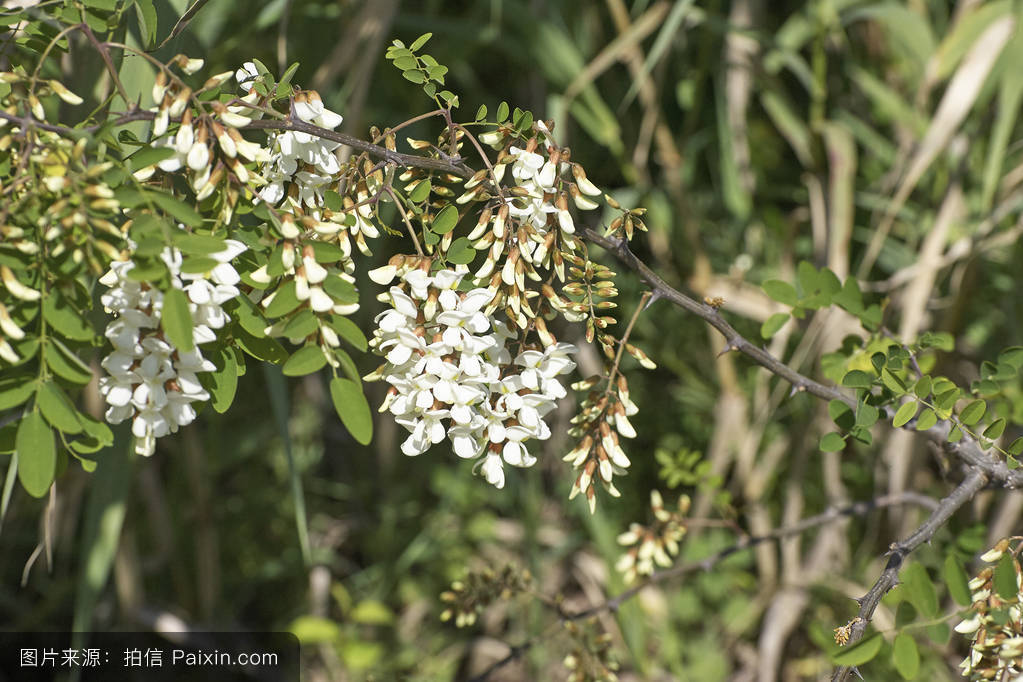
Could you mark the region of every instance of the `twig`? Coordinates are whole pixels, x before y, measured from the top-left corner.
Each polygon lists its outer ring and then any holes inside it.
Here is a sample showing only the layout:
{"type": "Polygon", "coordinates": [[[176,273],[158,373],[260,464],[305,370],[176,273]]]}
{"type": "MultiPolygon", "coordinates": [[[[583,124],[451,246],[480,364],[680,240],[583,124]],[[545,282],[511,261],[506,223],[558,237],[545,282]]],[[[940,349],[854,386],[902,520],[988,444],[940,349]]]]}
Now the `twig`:
{"type": "Polygon", "coordinates": [[[857,502],[841,507],[832,507],[819,514],[804,519],[790,526],[782,527],[763,535],[746,537],[738,542],[715,553],[704,559],[683,564],[654,573],[643,582],[627,590],[599,605],[578,613],[565,616],[565,620],[579,620],[604,611],[615,611],[626,601],[648,587],[692,572],[708,571],[729,556],[754,547],[765,542],[780,540],[847,517],[862,516],[876,509],[903,504],[913,504],[930,508],[937,513],[941,504],[928,496],[910,491],[882,496],[872,500],[857,502]]]}
{"type": "MultiPolygon", "coordinates": [[[[728,557],[766,542],[775,541],[805,532],[810,529],[849,517],[865,515],[876,509],[903,504],[914,504],[936,510],[940,508],[940,503],[925,495],[913,492],[903,492],[898,494],[882,496],[872,500],[857,502],[841,507],[832,507],[817,515],[806,518],[791,526],[779,528],[765,535],[748,537],[703,559],[656,572],[641,583],[595,606],[576,613],[565,613],[559,609],[560,623],[585,619],[606,611],[615,612],[627,601],[647,587],[690,573],[709,570],[728,557]]],[[[544,637],[537,635],[512,648],[508,654],[471,679],[470,682],[484,682],[499,669],[519,658],[544,637]]]]}
{"type": "MultiPolygon", "coordinates": [[[[703,319],[726,337],[725,351],[738,350],[771,372],[792,384],[794,391],[803,391],[825,400],[838,400],[855,409],[857,400],[836,388],[819,383],[797,372],[765,350],[747,340],[724,319],[716,308],[696,301],[670,286],[630,251],[626,242],[605,237],[591,229],[584,229],[581,234],[587,241],[606,249],[652,288],[655,299],[663,298],[703,319]]],[[[923,432],[946,452],[966,463],[969,467],[979,469],[991,480],[1011,489],[1023,487],[1023,468],[1011,471],[1006,463],[982,449],[978,443],[967,435],[955,443],[947,442],[951,423],[945,419],[923,432]]],[[[912,420],[902,428],[916,431],[916,421],[912,420]]],[[[890,410],[882,408],[890,418],[890,410]]]]}
{"type": "Polygon", "coordinates": [[[620,367],[620,363],[629,337],[641,312],[645,309],[646,304],[652,294],[651,292],[644,292],[641,297],[631,318],[619,342],[619,347],[614,358],[611,371],[608,376],[608,390],[610,390],[614,382],[620,367]]]}
{"type": "MultiPolygon", "coordinates": [[[[898,574],[906,557],[921,544],[930,540],[933,536],[963,504],[967,502],[988,483],[988,477],[981,471],[973,468],[966,477],[948,496],[941,500],[928,519],[904,541],[891,544],[886,565],[880,576],[867,593],[858,600],[860,608],[857,616],[851,624],[849,644],[853,644],[862,637],[876,608],[885,594],[898,584],[898,574]]],[[[843,666],[836,669],[832,677],[832,682],[844,682],[852,671],[852,667],[843,666]]]]}
{"type": "Polygon", "coordinates": [[[96,51],[99,53],[112,80],[119,94],[127,106],[131,106],[132,102],[124,86],[114,65],[106,45],[100,43],[86,22],[79,25],[96,51]]]}
{"type": "Polygon", "coordinates": [[[208,0],[196,0],[177,21],[169,35],[161,42],[157,49],[163,48],[170,41],[180,34],[187,26],[192,19],[205,4],[207,4],[208,0]]]}

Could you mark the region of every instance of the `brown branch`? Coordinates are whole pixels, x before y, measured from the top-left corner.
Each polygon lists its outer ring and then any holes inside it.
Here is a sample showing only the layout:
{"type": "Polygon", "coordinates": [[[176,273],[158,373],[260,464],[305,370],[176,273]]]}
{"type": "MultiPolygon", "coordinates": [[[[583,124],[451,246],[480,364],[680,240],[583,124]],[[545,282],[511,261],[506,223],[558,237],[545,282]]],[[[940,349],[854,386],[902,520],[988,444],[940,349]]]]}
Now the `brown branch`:
{"type": "Polygon", "coordinates": [[[79,26],[84,33],[94,48],[100,55],[113,82],[121,97],[127,106],[131,106],[132,103],[115,67],[106,45],[100,43],[87,23],[83,22],[79,26]]]}
{"type": "Polygon", "coordinates": [[[359,151],[364,152],[393,164],[453,174],[465,178],[471,177],[474,172],[463,163],[455,163],[443,160],[392,151],[350,135],[334,131],[299,120],[286,119],[282,120],[253,120],[244,129],[260,129],[302,132],[340,143],[359,151]]]}
{"type": "MultiPolygon", "coordinates": [[[[767,534],[747,537],[701,560],[690,562],[656,572],[639,584],[630,588],[598,605],[576,613],[565,613],[559,609],[560,622],[581,620],[606,611],[615,613],[622,604],[650,586],[691,573],[710,570],[726,558],[766,542],[776,541],[805,532],[819,526],[850,517],[863,516],[876,509],[903,504],[914,504],[935,510],[935,515],[942,504],[927,496],[916,492],[907,491],[901,493],[882,496],[872,500],[857,502],[841,507],[832,507],[819,514],[804,519],[790,526],[779,528],[767,534]]],[[[542,638],[534,637],[512,648],[508,654],[471,679],[470,682],[485,682],[492,673],[519,658],[542,638]]]]}
{"type": "Polygon", "coordinates": [[[648,587],[693,572],[710,570],[729,556],[767,542],[775,541],[803,533],[813,528],[849,517],[865,515],[876,509],[903,504],[912,504],[929,508],[937,512],[941,504],[926,495],[910,491],[878,497],[872,500],[857,502],[841,507],[830,507],[821,513],[804,519],[790,526],[782,527],[764,535],[750,536],[705,558],[656,572],[644,581],[599,605],[578,613],[564,616],[566,620],[578,620],[605,611],[615,611],[626,601],[648,587]]]}
{"type": "MultiPolygon", "coordinates": [[[[855,409],[857,400],[835,387],[823,385],[797,372],[767,351],[747,340],[724,319],[716,308],[694,300],[669,285],[632,253],[625,241],[608,238],[591,229],[585,229],[581,235],[588,241],[606,249],[652,288],[653,300],[663,298],[703,319],[726,337],[725,351],[736,350],[746,355],[771,372],[792,384],[794,392],[803,391],[825,400],[838,400],[855,409]]],[[[956,443],[947,442],[952,423],[945,420],[922,432],[946,452],[958,458],[972,468],[979,469],[991,480],[1011,489],[1023,487],[1023,469],[1010,470],[1005,462],[982,449],[976,441],[966,435],[956,443]]],[[[916,419],[901,427],[916,432],[916,419]]],[[[882,413],[892,418],[891,410],[881,408],[882,413]]]]}
{"type": "MultiPolygon", "coordinates": [[[[973,468],[966,477],[948,496],[941,500],[928,519],[904,541],[891,544],[886,565],[880,576],[867,593],[858,600],[860,607],[857,617],[851,624],[849,644],[853,644],[862,637],[876,608],[885,594],[898,584],[898,574],[906,557],[921,544],[930,540],[955,512],[987,484],[989,478],[981,471],[973,468]]],[[[836,669],[832,677],[832,682],[844,682],[852,671],[852,667],[843,666],[836,669]]]]}

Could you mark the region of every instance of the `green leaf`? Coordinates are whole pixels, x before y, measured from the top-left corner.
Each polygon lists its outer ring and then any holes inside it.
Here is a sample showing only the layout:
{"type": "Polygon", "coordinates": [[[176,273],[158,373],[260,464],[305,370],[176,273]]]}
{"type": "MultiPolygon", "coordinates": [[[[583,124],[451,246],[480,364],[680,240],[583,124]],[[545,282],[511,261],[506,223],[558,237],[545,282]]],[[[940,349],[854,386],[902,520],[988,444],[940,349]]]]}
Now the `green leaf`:
{"type": "Polygon", "coordinates": [[[475,121],[477,122],[485,120],[488,112],[487,108],[485,104],[481,104],[478,109],[475,116],[475,121]]]}
{"type": "Polygon", "coordinates": [[[331,350],[341,366],[342,371],[347,377],[361,387],[361,377],[357,367],[349,354],[344,350],[340,348],[335,348],[331,350]]]}
{"type": "Polygon", "coordinates": [[[351,620],[355,622],[370,625],[388,625],[394,621],[394,613],[383,603],[376,600],[368,599],[360,602],[355,606],[350,615],[351,620]]]}
{"type": "Polygon", "coordinates": [[[421,180],[409,194],[409,199],[414,202],[421,202],[428,198],[429,195],[432,188],[432,183],[428,180],[421,180]]]}
{"type": "Polygon", "coordinates": [[[366,351],[368,347],[368,341],[359,326],[346,317],[332,313],[327,319],[328,325],[340,336],[358,350],[362,352],[366,351]]]}
{"type": "Polygon", "coordinates": [[[126,159],[130,162],[132,170],[139,170],[157,163],[172,157],[176,154],[176,149],[169,147],[144,147],[126,159]]]}
{"type": "Polygon", "coordinates": [[[962,391],[958,387],[954,387],[949,390],[935,394],[935,402],[937,406],[942,412],[942,418],[947,419],[951,414],[957,401],[962,397],[962,391]]]}
{"type": "Polygon", "coordinates": [[[968,404],[961,412],[959,417],[964,425],[971,426],[979,422],[983,417],[987,409],[986,402],[981,399],[977,399],[968,404]]]}
{"type": "Polygon", "coordinates": [[[314,254],[314,259],[319,263],[336,263],[341,262],[344,258],[344,252],[335,244],[330,242],[316,241],[306,242],[306,245],[312,247],[314,254]]]}
{"type": "Polygon", "coordinates": [[[798,296],[794,287],[790,284],[781,280],[774,279],[765,281],[762,286],[766,294],[774,300],[789,306],[796,306],[798,302],[798,296]]]}
{"type": "Polygon", "coordinates": [[[448,204],[441,209],[434,218],[431,225],[431,231],[437,234],[442,235],[451,231],[455,226],[458,220],[458,213],[456,208],[453,204],[448,204]]]}
{"type": "Polygon", "coordinates": [[[290,625],[288,629],[298,640],[302,645],[333,644],[340,642],[342,638],[342,634],[340,626],[332,620],[326,618],[306,615],[296,618],[290,625]]]}
{"type": "Polygon", "coordinates": [[[410,81],[414,83],[421,84],[426,81],[426,76],[422,72],[418,70],[414,70],[410,69],[402,72],[403,77],[410,81]]]}
{"type": "Polygon", "coordinates": [[[829,415],[836,425],[845,430],[852,428],[855,424],[855,418],[852,410],[845,402],[838,400],[833,400],[828,403],[829,415]]]}
{"type": "Polygon", "coordinates": [[[36,391],[38,384],[33,375],[15,375],[0,377],[0,410],[6,410],[22,404],[36,391]]]}
{"type": "Polygon", "coordinates": [[[181,272],[187,274],[197,274],[210,273],[219,263],[215,258],[204,256],[190,256],[183,259],[181,267],[181,272]]]}
{"type": "Polygon", "coordinates": [[[95,333],[91,326],[85,321],[79,313],[64,297],[58,290],[54,289],[48,292],[44,298],[42,307],[44,319],[59,334],[67,338],[79,341],[90,341],[95,337],[95,333]]]}
{"type": "Polygon", "coordinates": [[[760,331],[761,335],[764,339],[769,339],[773,337],[788,320],[791,316],[787,313],[774,313],[762,324],[760,331]]]}
{"type": "Polygon", "coordinates": [[[465,237],[459,237],[452,242],[447,251],[447,260],[451,263],[461,265],[466,265],[472,262],[475,258],[477,254],[476,250],[472,247],[470,240],[465,237]]]}
{"type": "Polygon", "coordinates": [[[925,617],[932,618],[938,615],[939,607],[936,589],[925,567],[920,562],[913,562],[902,570],[901,575],[909,600],[925,617]]]}
{"type": "Polygon", "coordinates": [[[37,394],[36,401],[43,415],[50,424],[64,433],[73,434],[80,433],[83,429],[82,424],[77,415],[77,411],[62,389],[52,380],[42,385],[37,394]]]}
{"type": "Polygon", "coordinates": [[[282,336],[289,339],[301,339],[314,333],[318,328],[319,322],[317,316],[312,310],[307,308],[298,312],[287,323],[281,333],[282,336]]]}
{"type": "Polygon", "coordinates": [[[869,374],[861,370],[850,370],[843,378],[841,382],[843,386],[853,388],[869,388],[873,382],[873,377],[869,374]]]}
{"type": "Polygon", "coordinates": [[[832,297],[833,302],[854,315],[860,315],[863,311],[863,306],[862,295],[854,277],[849,277],[844,284],[841,290],[832,297]]]}
{"type": "Polygon", "coordinates": [[[871,355],[871,363],[876,373],[880,374],[887,363],[887,356],[883,353],[877,352],[871,355]]]}
{"type": "Polygon", "coordinates": [[[152,0],[134,0],[139,27],[139,31],[142,37],[145,47],[152,47],[155,43],[157,35],[157,12],[152,0]]]}
{"type": "Polygon", "coordinates": [[[874,633],[848,648],[840,650],[833,658],[835,664],[843,666],[857,666],[865,664],[874,658],[880,650],[883,642],[883,639],[880,633],[874,633]]]}
{"type": "Polygon", "coordinates": [[[909,401],[901,406],[897,411],[893,419],[893,426],[898,428],[909,422],[916,414],[918,407],[917,401],[909,401]]]}
{"type": "Polygon", "coordinates": [[[270,303],[264,311],[267,318],[276,318],[281,317],[289,313],[299,306],[300,302],[296,295],[296,284],[294,279],[289,279],[276,290],[270,303]]]}
{"type": "Polygon", "coordinates": [[[146,196],[178,221],[189,227],[198,227],[202,225],[203,219],[201,215],[193,208],[184,202],[170,195],[156,191],[149,191],[146,196]]]}
{"type": "Polygon", "coordinates": [[[56,452],[53,433],[44,420],[40,411],[34,409],[23,417],[16,434],[16,453],[18,457],[18,478],[25,490],[34,497],[41,498],[47,493],[54,479],[56,471],[56,452]]]}
{"type": "Polygon", "coordinates": [[[925,630],[929,638],[936,644],[940,646],[946,646],[951,635],[951,628],[948,623],[942,622],[938,622],[926,626],[925,630]]]}
{"type": "Polygon", "coordinates": [[[265,330],[268,325],[267,321],[254,303],[245,296],[240,296],[233,299],[238,305],[229,311],[245,331],[254,336],[259,337],[265,336],[265,330]]]}
{"type": "Polygon", "coordinates": [[[165,332],[169,341],[180,350],[188,352],[194,349],[193,334],[193,323],[188,304],[188,300],[184,292],[179,289],[173,288],[164,293],[161,325],[165,332]]]}
{"type": "Polygon", "coordinates": [[[960,441],[964,437],[964,433],[957,423],[951,429],[947,438],[948,442],[953,443],[960,441]]]}
{"type": "Polygon", "coordinates": [[[878,421],[879,415],[878,409],[872,405],[864,403],[860,403],[856,415],[856,425],[862,428],[866,429],[872,426],[878,421]]]}
{"type": "Polygon", "coordinates": [[[845,446],[845,441],[840,433],[835,432],[831,432],[822,437],[819,446],[821,451],[828,452],[834,452],[842,450],[845,446]]]}
{"type": "Polygon", "coordinates": [[[900,632],[896,637],[893,647],[893,662],[896,669],[903,678],[907,680],[912,680],[917,676],[920,666],[920,658],[915,639],[908,632],[900,632]]]}
{"type": "Polygon", "coordinates": [[[74,383],[81,384],[87,383],[94,377],[91,369],[55,336],[48,339],[59,350],[55,350],[48,345],[45,355],[46,364],[57,375],[74,383]]]}
{"type": "Polygon", "coordinates": [[[950,596],[959,604],[963,606],[969,606],[972,602],[971,592],[968,585],[968,577],[964,569],[954,554],[949,554],[946,558],[944,564],[944,578],[949,591],[950,596]]]}
{"type": "Polygon", "coordinates": [[[324,204],[330,211],[335,212],[341,211],[343,207],[343,202],[339,193],[334,190],[328,190],[324,192],[324,204]]]}
{"type": "Polygon", "coordinates": [[[416,52],[426,44],[432,36],[432,32],[427,32],[418,37],[408,48],[411,52],[416,52]]]}
{"type": "Polygon", "coordinates": [[[232,403],[236,393],[238,381],[238,360],[231,348],[223,348],[212,358],[218,370],[211,375],[212,383],[210,388],[211,402],[215,411],[219,413],[225,413],[232,403]]]}
{"type": "Polygon", "coordinates": [[[998,357],[999,363],[1005,363],[1014,367],[1018,370],[1023,366],[1023,346],[1013,346],[1007,348],[1000,353],[998,357]]]}
{"type": "Polygon", "coordinates": [[[1008,446],[1007,451],[1012,455],[1019,456],[1017,455],[1023,454],[1023,436],[1017,438],[1008,446]]]}
{"type": "Polygon", "coordinates": [[[402,70],[416,69],[418,65],[418,61],[414,56],[408,55],[410,56],[401,56],[397,57],[392,61],[395,67],[402,70]]]}
{"type": "Polygon", "coordinates": [[[235,339],[241,348],[248,354],[256,359],[280,365],[288,359],[288,353],[276,339],[255,336],[242,328],[235,330],[235,339]]]}
{"type": "Polygon", "coordinates": [[[226,249],[226,245],[223,239],[209,235],[192,233],[181,230],[173,230],[171,233],[171,241],[178,249],[185,253],[203,256],[221,252],[226,249]]]}
{"type": "Polygon", "coordinates": [[[921,431],[925,431],[934,426],[937,422],[937,416],[931,408],[924,408],[917,419],[916,430],[921,431]]]}
{"type": "Polygon", "coordinates": [[[342,422],[358,443],[365,445],[372,441],[373,421],[369,406],[361,387],[352,380],[335,377],[330,384],[330,392],[335,409],[342,422]]]}
{"type": "Polygon", "coordinates": [[[895,394],[900,395],[907,393],[907,389],[903,380],[888,367],[886,367],[880,374],[882,382],[885,386],[887,388],[895,394]]]}
{"type": "Polygon", "coordinates": [[[1006,424],[1006,419],[1000,418],[993,422],[984,430],[983,435],[986,438],[994,440],[1000,437],[1004,431],[1006,424]]]}
{"type": "Polygon", "coordinates": [[[338,303],[346,305],[353,304],[358,302],[358,294],[354,285],[341,277],[336,275],[330,275],[324,281],[322,285],[324,290],[338,303]]]}
{"type": "Polygon", "coordinates": [[[495,115],[495,121],[498,123],[502,123],[508,118],[509,114],[509,106],[506,102],[502,101],[498,107],[497,111],[495,115]]]}
{"type": "Polygon", "coordinates": [[[926,399],[931,392],[932,386],[931,377],[925,375],[918,380],[914,386],[914,391],[919,398],[926,399]]]}
{"type": "Polygon", "coordinates": [[[808,296],[816,291],[819,285],[818,278],[819,274],[816,268],[812,264],[807,261],[800,261],[797,266],[797,280],[804,296],[808,296]]]}
{"type": "Polygon", "coordinates": [[[999,597],[1006,601],[1016,601],[1019,592],[1017,584],[1017,574],[1014,561],[1010,553],[1004,552],[999,560],[994,572],[993,579],[993,585],[999,597]]]}
{"type": "Polygon", "coordinates": [[[326,364],[326,358],[322,349],[317,344],[308,344],[297,351],[285,362],[282,368],[283,374],[287,376],[300,376],[310,374],[319,370],[326,364]]]}
{"type": "Polygon", "coordinates": [[[299,62],[294,62],[289,66],[281,77],[278,83],[278,90],[280,90],[280,86],[289,84],[294,74],[297,70],[300,64],[299,62]]]}

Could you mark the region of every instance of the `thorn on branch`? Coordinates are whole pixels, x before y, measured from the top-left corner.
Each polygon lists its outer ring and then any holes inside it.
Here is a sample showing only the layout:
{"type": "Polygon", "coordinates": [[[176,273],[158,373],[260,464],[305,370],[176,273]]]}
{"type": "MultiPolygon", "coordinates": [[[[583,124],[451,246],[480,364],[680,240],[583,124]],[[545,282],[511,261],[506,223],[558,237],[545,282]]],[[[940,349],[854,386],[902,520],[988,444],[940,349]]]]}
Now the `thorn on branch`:
{"type": "Polygon", "coordinates": [[[728,342],[717,355],[716,357],[720,358],[724,355],[732,351],[738,350],[738,347],[730,342],[728,342]]]}

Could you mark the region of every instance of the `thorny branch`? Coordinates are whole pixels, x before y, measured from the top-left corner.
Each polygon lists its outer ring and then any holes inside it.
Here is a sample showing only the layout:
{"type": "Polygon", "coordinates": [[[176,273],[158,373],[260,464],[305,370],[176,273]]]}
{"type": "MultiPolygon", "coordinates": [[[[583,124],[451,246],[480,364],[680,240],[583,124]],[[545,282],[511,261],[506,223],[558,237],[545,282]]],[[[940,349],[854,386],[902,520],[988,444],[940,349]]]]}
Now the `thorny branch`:
{"type": "MultiPolygon", "coordinates": [[[[710,570],[726,558],[766,542],[772,542],[803,533],[820,526],[851,517],[863,516],[877,509],[904,504],[911,504],[933,509],[932,518],[939,513],[942,504],[925,495],[910,491],[883,496],[870,500],[857,502],[840,507],[833,507],[790,526],[783,527],[762,535],[744,537],[737,542],[703,559],[686,563],[654,573],[640,583],[597,605],[579,612],[569,613],[559,610],[560,623],[585,619],[606,612],[615,612],[627,601],[648,587],[692,573],[710,570]]],[[[517,646],[513,646],[508,654],[471,679],[470,682],[483,682],[500,668],[519,658],[542,638],[534,637],[517,646]]]]}
{"type": "MultiPolygon", "coordinates": [[[[797,372],[767,351],[747,340],[725,320],[716,308],[692,299],[669,285],[631,252],[626,242],[608,238],[591,229],[583,231],[584,239],[606,249],[652,288],[654,299],[663,298],[703,319],[724,335],[726,342],[725,351],[739,351],[770,371],[792,384],[794,391],[803,391],[825,400],[838,400],[855,409],[856,403],[854,398],[835,387],[822,384],[797,372]]],[[[948,421],[939,421],[936,425],[922,432],[932,441],[938,444],[948,453],[962,460],[968,467],[982,471],[990,480],[1010,489],[1023,487],[1023,469],[1010,470],[1005,462],[984,451],[976,441],[967,436],[955,443],[948,442],[947,437],[951,426],[948,421]]],[[[916,432],[916,420],[912,420],[902,428],[916,432]]]]}
{"type": "MultiPolygon", "coordinates": [[[[967,502],[988,483],[988,478],[984,473],[976,469],[972,469],[958,486],[934,508],[931,516],[904,541],[892,544],[889,550],[887,563],[879,578],[865,595],[858,600],[860,607],[858,614],[851,625],[849,644],[855,643],[862,637],[876,608],[885,594],[898,584],[898,574],[906,557],[921,544],[930,540],[933,536],[963,504],[967,502]]],[[[836,669],[832,677],[832,682],[844,682],[852,671],[852,667],[843,666],[836,669]]]]}

